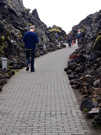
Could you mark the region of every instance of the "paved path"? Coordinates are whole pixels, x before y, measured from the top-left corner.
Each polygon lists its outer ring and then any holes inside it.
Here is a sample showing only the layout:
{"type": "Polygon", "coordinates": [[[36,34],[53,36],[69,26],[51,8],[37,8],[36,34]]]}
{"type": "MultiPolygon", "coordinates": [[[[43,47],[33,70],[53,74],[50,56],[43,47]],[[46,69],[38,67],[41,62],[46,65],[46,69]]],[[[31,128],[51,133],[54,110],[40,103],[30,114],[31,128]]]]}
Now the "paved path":
{"type": "Polygon", "coordinates": [[[14,76],[12,78],[9,82],[4,88],[2,93],[0,93],[0,135],[88,135],[88,128],[85,120],[84,120],[79,108],[75,95],[73,91],[69,85],[69,82],[67,76],[64,71],[63,71],[67,61],[67,57],[73,50],[69,49],[63,49],[46,55],[41,57],[36,60],[36,71],[35,73],[25,72],[24,69],[19,72],[14,76]]]}

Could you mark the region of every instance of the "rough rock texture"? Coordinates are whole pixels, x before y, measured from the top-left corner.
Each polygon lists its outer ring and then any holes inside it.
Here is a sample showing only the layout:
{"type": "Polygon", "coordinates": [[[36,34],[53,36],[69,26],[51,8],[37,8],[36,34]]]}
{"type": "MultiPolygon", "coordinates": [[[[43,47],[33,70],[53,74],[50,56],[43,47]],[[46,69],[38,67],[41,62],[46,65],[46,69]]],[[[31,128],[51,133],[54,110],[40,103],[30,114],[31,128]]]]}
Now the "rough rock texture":
{"type": "Polygon", "coordinates": [[[25,9],[23,5],[23,0],[1,0],[0,4],[1,3],[4,3],[10,7],[12,9],[18,14],[20,15],[22,11],[23,13],[25,9]]]}
{"type": "Polygon", "coordinates": [[[75,36],[76,33],[74,32],[78,30],[78,29],[82,29],[81,30],[84,34],[83,40],[84,42],[81,41],[81,43],[79,46],[80,48],[80,45],[84,46],[82,47],[87,49],[86,50],[86,52],[88,48],[90,50],[99,32],[101,32],[101,11],[98,11],[100,12],[96,12],[95,14],[92,14],[88,16],[77,25],[72,28],[72,34],[73,32],[75,36]]]}
{"type": "Polygon", "coordinates": [[[78,47],[78,49],[72,54],[71,54],[69,63],[68,67],[69,69],[70,64],[74,62],[75,64],[75,66],[72,71],[72,73],[73,75],[75,71],[75,73],[75,75],[73,76],[77,75],[78,76],[78,79],[80,79],[80,77],[84,77],[86,75],[92,76],[90,77],[95,80],[100,76],[101,62],[101,58],[100,56],[94,57],[92,57],[94,53],[94,50],[92,49],[94,45],[95,41],[98,36],[98,32],[99,34],[101,31],[101,11],[100,11],[96,13],[88,16],[87,18],[80,22],[80,24],[76,26],[74,26],[71,32],[74,37],[78,36],[77,35],[77,32],[79,28],[81,31],[81,33],[83,33],[79,40],[78,47]],[[80,75],[78,75],[76,73],[77,72],[79,72],[80,75]]]}
{"type": "MultiPolygon", "coordinates": [[[[49,34],[47,26],[40,20],[37,10],[35,9],[34,9],[31,14],[30,10],[25,8],[22,0],[0,0],[0,57],[7,57],[8,59],[8,72],[14,69],[19,69],[25,66],[24,46],[23,40],[22,40],[24,33],[28,30],[30,25],[35,25],[36,27],[36,32],[38,33],[39,37],[39,42],[36,52],[36,57],[45,54],[49,51],[52,51],[58,49],[60,49],[56,47],[55,41],[57,40],[55,36],[54,40],[50,41],[50,37],[52,40],[52,36],[54,33],[50,36],[47,35],[48,32],[49,34]]],[[[3,77],[5,73],[1,71],[1,61],[0,63],[0,74],[1,78],[2,76],[3,73],[3,77]]],[[[63,31],[62,28],[61,31],[63,31]]],[[[64,45],[61,46],[64,47],[64,45]]],[[[65,35],[60,35],[63,36],[65,35]]],[[[5,77],[6,79],[6,74],[5,77]]],[[[65,34],[66,36],[66,33],[65,34]]],[[[62,39],[61,40],[62,42],[62,39]]],[[[1,82],[1,79],[0,80],[1,82]]]]}
{"type": "MultiPolygon", "coordinates": [[[[88,111],[95,107],[101,108],[100,103],[101,105],[101,54],[101,50],[97,50],[98,52],[95,51],[94,47],[95,41],[100,40],[100,38],[98,38],[99,33],[101,33],[101,11],[98,12],[90,15],[82,21],[78,25],[74,26],[71,32],[72,38],[73,39],[77,38],[77,33],[79,28],[81,31],[81,35],[78,40],[78,48],[75,52],[71,54],[70,59],[69,63],[68,61],[68,66],[65,70],[69,77],[72,88],[73,88],[80,91],[84,96],[88,96],[87,97],[85,101],[84,97],[81,106],[82,106],[83,102],[85,105],[83,109],[84,110],[89,113],[88,111]],[[96,104],[95,105],[95,100],[98,103],[96,104]],[[90,98],[90,102],[87,101],[89,101],[88,97],[90,98]],[[93,97],[94,99],[94,105],[93,102],[93,97]],[[99,100],[98,98],[99,96],[99,100]]],[[[95,119],[96,122],[93,122],[97,125],[98,123],[101,127],[101,122],[100,115],[98,115],[97,120],[95,119]]],[[[98,113],[92,113],[90,115],[94,114],[93,115],[93,119],[98,113]]],[[[101,111],[99,112],[100,114],[101,112],[101,111]]],[[[99,43],[101,46],[100,42],[99,43]]]]}

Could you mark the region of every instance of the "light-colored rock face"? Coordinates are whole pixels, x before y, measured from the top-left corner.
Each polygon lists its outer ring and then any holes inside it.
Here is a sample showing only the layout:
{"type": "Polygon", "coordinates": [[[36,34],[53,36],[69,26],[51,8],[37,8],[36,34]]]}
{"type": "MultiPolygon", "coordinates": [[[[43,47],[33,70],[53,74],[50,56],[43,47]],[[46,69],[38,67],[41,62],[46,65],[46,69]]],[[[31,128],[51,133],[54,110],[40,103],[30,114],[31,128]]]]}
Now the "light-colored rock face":
{"type": "Polygon", "coordinates": [[[23,0],[1,0],[1,2],[5,3],[11,7],[14,11],[16,11],[17,14],[19,14],[24,11],[24,9],[23,0]]]}

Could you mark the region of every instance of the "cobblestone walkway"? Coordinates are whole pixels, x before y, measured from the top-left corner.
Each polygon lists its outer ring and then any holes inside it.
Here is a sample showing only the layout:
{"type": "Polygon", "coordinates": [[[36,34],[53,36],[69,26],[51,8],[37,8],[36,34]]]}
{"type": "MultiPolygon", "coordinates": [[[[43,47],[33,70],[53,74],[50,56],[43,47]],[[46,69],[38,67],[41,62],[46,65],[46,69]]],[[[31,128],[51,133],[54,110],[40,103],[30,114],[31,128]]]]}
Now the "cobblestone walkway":
{"type": "Polygon", "coordinates": [[[67,56],[71,53],[72,49],[66,48],[68,49],[63,49],[46,55],[36,59],[36,72],[34,73],[26,72],[24,69],[19,72],[14,76],[12,78],[9,82],[4,88],[2,93],[0,93],[0,135],[88,135],[89,130],[86,121],[84,120],[79,108],[75,95],[69,84],[69,82],[67,76],[64,71],[63,71],[67,61],[67,56]]]}

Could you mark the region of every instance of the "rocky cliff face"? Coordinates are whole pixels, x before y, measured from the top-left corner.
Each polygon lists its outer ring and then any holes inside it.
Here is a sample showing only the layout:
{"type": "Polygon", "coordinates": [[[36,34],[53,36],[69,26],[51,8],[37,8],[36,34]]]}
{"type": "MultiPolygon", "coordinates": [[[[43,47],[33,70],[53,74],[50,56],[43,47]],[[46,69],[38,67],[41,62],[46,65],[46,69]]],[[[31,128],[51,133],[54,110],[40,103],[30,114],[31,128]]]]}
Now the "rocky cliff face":
{"type": "Polygon", "coordinates": [[[94,118],[93,123],[94,126],[101,126],[101,111],[100,107],[101,99],[101,11],[98,12],[90,15],[82,21],[78,25],[74,26],[71,32],[72,37],[74,40],[77,36],[78,30],[82,31],[81,32],[81,36],[79,36],[78,41],[78,49],[76,49],[70,57],[68,64],[68,67],[64,69],[68,75],[70,82],[71,86],[76,90],[80,91],[85,97],[83,99],[81,106],[80,105],[81,110],[85,112],[86,110],[87,117],[94,118]],[[94,115],[94,111],[92,110],[95,106],[96,109],[94,110],[97,110],[97,106],[100,111],[99,111],[94,115]],[[96,101],[97,105],[94,105],[93,99],[96,101]],[[95,117],[91,117],[93,114],[94,116],[95,117]]]}
{"type": "Polygon", "coordinates": [[[0,3],[4,3],[6,7],[7,6],[8,6],[18,14],[20,15],[22,11],[23,12],[25,9],[23,5],[23,0],[1,0],[0,3]]]}
{"type": "MultiPolygon", "coordinates": [[[[78,29],[79,29],[84,32],[84,37],[83,38],[85,42],[85,43],[81,41],[81,45],[82,45],[84,49],[84,46],[90,48],[91,48],[91,47],[93,44],[99,32],[101,32],[101,11],[97,12],[88,16],[77,25],[72,28],[72,32],[73,34],[75,30],[77,33],[78,29]]],[[[76,34],[75,32],[74,36],[76,34]]]]}
{"type": "MultiPolygon", "coordinates": [[[[39,45],[39,48],[43,49],[43,44],[44,46],[45,44],[47,49],[49,39],[48,38],[47,34],[48,30],[46,25],[40,20],[38,13],[36,9],[32,11],[32,13],[29,12],[29,9],[26,9],[23,5],[23,1],[21,0],[1,0],[0,3],[0,42],[1,40],[0,49],[0,55],[3,56],[9,57],[11,55],[15,55],[20,56],[21,52],[21,49],[23,52],[23,44],[22,39],[24,32],[28,30],[29,26],[34,24],[36,26],[36,30],[39,36],[40,41],[38,47],[39,45]]],[[[41,54],[36,54],[39,55],[41,54]]]]}
{"type": "MultiPolygon", "coordinates": [[[[56,39],[57,40],[55,36],[54,40],[49,40],[52,39],[52,35],[55,33],[53,31],[53,34],[48,36],[47,34],[49,33],[48,30],[47,26],[40,20],[37,10],[35,8],[30,14],[30,10],[25,8],[22,0],[0,0],[0,57],[7,57],[8,59],[8,68],[9,72],[11,72],[11,69],[19,69],[25,66],[24,47],[23,40],[22,40],[24,33],[28,30],[30,25],[35,25],[36,29],[37,34],[38,32],[39,38],[39,43],[36,51],[36,55],[37,57],[41,55],[45,54],[49,51],[52,51],[58,49],[58,48],[55,43],[56,39]]],[[[1,79],[10,77],[9,76],[7,72],[5,76],[4,78],[4,72],[2,76],[1,63],[0,61],[0,77],[1,79]]],[[[11,75],[12,73],[9,73],[11,77],[11,75]]],[[[64,47],[63,44],[62,47],[64,47]]]]}
{"type": "MultiPolygon", "coordinates": [[[[73,78],[78,77],[76,78],[80,79],[80,77],[85,77],[83,76],[89,75],[91,76],[91,80],[96,80],[100,74],[101,64],[101,59],[100,55],[95,56],[95,52],[94,48],[95,42],[98,38],[99,40],[101,39],[97,37],[100,35],[101,35],[101,11],[98,12],[94,14],[92,14],[88,16],[77,25],[73,27],[72,31],[71,32],[73,38],[76,38],[78,30],[81,30],[81,38],[80,36],[78,44],[78,48],[70,57],[70,61],[69,66],[71,66],[71,61],[74,62],[74,68],[72,72],[73,78]],[[93,77],[92,75],[93,73],[93,77]]],[[[90,86],[93,87],[93,85],[90,86]]]]}

